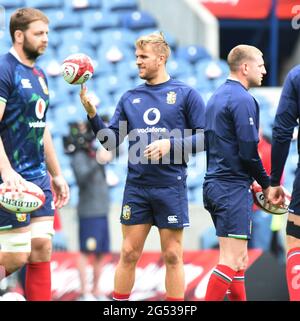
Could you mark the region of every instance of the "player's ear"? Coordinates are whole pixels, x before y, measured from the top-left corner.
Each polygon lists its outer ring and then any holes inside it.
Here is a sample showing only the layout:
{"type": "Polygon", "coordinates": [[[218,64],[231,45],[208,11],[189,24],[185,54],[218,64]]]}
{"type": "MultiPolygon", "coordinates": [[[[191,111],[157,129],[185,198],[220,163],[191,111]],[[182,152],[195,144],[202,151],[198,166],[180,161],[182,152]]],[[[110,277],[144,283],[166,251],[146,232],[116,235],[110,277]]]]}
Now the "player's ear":
{"type": "Polygon", "coordinates": [[[15,43],[19,43],[19,44],[23,43],[24,39],[24,35],[23,31],[19,30],[16,30],[14,34],[15,43]]]}

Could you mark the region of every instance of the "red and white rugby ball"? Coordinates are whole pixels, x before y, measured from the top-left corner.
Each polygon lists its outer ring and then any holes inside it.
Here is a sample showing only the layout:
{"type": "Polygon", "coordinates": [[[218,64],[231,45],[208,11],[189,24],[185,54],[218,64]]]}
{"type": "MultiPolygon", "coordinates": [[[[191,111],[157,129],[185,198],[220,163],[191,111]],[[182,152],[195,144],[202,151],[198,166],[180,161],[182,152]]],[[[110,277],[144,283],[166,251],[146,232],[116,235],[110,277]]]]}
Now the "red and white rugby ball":
{"type": "Polygon", "coordinates": [[[61,72],[64,79],[64,80],[70,84],[82,84],[91,78],[94,72],[94,68],[93,66],[92,59],[88,56],[87,55],[82,53],[77,53],[79,54],[73,54],[67,57],[63,62],[61,68],[61,72]]]}
{"type": "Polygon", "coordinates": [[[257,182],[255,182],[251,185],[251,189],[254,203],[260,208],[269,214],[280,215],[286,214],[288,211],[288,207],[290,203],[291,199],[291,195],[289,191],[282,186],[283,189],[285,194],[285,202],[284,207],[280,207],[270,204],[264,204],[264,200],[265,200],[262,188],[257,182]]]}
{"type": "Polygon", "coordinates": [[[45,195],[41,188],[32,182],[26,181],[27,188],[23,192],[22,198],[17,195],[13,195],[10,188],[6,188],[5,193],[4,191],[3,182],[0,186],[0,206],[9,212],[14,213],[29,213],[38,209],[45,203],[45,195]]]}

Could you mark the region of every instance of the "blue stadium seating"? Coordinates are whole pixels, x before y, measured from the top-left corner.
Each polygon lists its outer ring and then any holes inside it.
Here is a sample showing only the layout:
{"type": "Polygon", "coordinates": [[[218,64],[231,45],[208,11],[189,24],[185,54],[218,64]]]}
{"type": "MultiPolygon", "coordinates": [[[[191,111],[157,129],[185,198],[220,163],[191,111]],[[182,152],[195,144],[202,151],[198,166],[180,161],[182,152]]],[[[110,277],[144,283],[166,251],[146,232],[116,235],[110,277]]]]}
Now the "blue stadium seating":
{"type": "Polygon", "coordinates": [[[176,52],[176,56],[178,59],[182,59],[188,61],[188,62],[193,64],[203,59],[207,59],[212,57],[210,55],[204,47],[197,45],[190,45],[188,46],[182,46],[178,48],[176,52]]]}
{"type": "Polygon", "coordinates": [[[124,28],[128,28],[132,30],[139,30],[149,28],[157,28],[157,23],[155,19],[152,15],[147,12],[143,11],[136,11],[129,13],[125,13],[125,14],[121,16],[120,21],[121,19],[121,24],[124,28]]]}
{"type": "Polygon", "coordinates": [[[45,9],[56,8],[54,9],[61,8],[64,6],[64,0],[50,0],[52,1],[46,0],[26,0],[26,6],[31,7],[32,7],[43,10],[45,9]]]}
{"type": "Polygon", "coordinates": [[[14,9],[24,7],[26,3],[26,1],[22,0],[1,0],[0,3],[0,5],[4,7],[6,9],[14,9]]]}

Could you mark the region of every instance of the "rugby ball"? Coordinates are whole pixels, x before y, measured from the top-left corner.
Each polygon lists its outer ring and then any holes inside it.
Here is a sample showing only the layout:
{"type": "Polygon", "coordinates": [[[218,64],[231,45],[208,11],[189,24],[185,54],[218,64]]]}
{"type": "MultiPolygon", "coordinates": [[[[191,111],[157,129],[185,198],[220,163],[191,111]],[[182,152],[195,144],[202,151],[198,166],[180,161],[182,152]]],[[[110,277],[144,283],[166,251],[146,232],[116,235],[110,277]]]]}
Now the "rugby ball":
{"type": "Polygon", "coordinates": [[[77,53],[79,54],[73,54],[67,57],[63,62],[61,68],[61,73],[65,81],[69,83],[70,84],[82,84],[91,78],[94,72],[94,70],[93,63],[91,58],[85,54],[81,53],[77,53]]]}
{"type": "Polygon", "coordinates": [[[26,188],[23,192],[22,198],[18,195],[12,193],[10,188],[6,188],[4,192],[4,183],[0,184],[0,206],[5,210],[12,213],[29,213],[38,209],[45,203],[45,195],[41,188],[32,182],[26,181],[26,188]]]}
{"type": "Polygon", "coordinates": [[[0,301],[26,301],[25,297],[19,293],[15,292],[8,292],[4,294],[5,295],[0,296],[0,301]]]}
{"type": "Polygon", "coordinates": [[[270,214],[278,215],[282,215],[287,213],[288,211],[288,207],[290,203],[291,197],[291,195],[288,190],[287,190],[282,186],[283,189],[285,194],[285,202],[284,207],[280,207],[270,204],[264,204],[264,200],[265,200],[262,188],[257,182],[254,182],[251,186],[252,196],[253,194],[253,200],[256,205],[264,211],[270,214]]]}

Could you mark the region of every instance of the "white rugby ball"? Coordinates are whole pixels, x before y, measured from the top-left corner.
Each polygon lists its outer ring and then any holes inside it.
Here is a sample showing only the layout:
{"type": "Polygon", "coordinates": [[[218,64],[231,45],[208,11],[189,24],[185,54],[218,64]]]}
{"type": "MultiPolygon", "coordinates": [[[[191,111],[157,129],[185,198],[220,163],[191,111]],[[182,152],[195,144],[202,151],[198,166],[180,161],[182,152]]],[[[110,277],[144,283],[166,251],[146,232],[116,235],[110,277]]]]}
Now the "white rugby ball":
{"type": "Polygon", "coordinates": [[[15,292],[8,292],[6,293],[0,297],[0,301],[26,301],[25,297],[19,293],[15,292]]]}
{"type": "Polygon", "coordinates": [[[26,181],[27,188],[23,192],[22,198],[17,195],[13,195],[10,188],[6,188],[5,193],[3,183],[0,186],[0,206],[4,209],[12,213],[29,213],[38,209],[45,203],[45,195],[41,188],[32,182],[26,181]]]}
{"type": "Polygon", "coordinates": [[[261,186],[255,182],[251,185],[251,189],[254,203],[260,208],[269,214],[280,215],[286,214],[288,211],[288,207],[290,203],[291,199],[291,195],[289,191],[285,188],[282,186],[283,190],[285,194],[285,202],[284,207],[280,207],[270,204],[264,204],[264,200],[265,200],[263,192],[261,186]]]}

